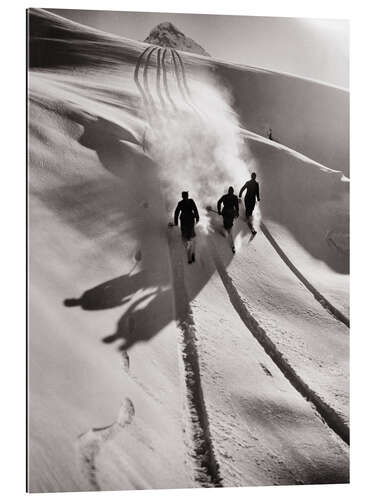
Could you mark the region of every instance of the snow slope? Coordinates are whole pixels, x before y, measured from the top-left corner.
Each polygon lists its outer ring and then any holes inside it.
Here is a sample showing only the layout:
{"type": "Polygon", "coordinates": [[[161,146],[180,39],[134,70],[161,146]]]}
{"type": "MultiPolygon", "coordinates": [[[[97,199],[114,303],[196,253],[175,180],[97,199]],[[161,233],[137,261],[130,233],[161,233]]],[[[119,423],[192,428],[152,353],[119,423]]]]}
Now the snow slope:
{"type": "Polygon", "coordinates": [[[268,133],[271,128],[274,140],[325,165],[331,169],[338,170],[349,176],[349,92],[345,89],[288,74],[282,74],[258,68],[229,64],[218,60],[185,54],[186,68],[194,72],[203,67],[214,73],[215,77],[231,92],[233,108],[240,117],[242,125],[249,130],[264,137],[268,137],[268,133]]]}
{"type": "MultiPolygon", "coordinates": [[[[262,138],[250,108],[260,99],[243,90],[239,70],[249,82],[257,82],[258,70],[226,66],[231,89],[223,88],[222,64],[211,59],[169,51],[95,31],[46,12],[30,10],[29,141],[30,312],[29,317],[29,488],[32,492],[347,482],[349,427],[348,402],[348,291],[348,182],[341,174],[319,164],[324,156],[305,157],[301,153],[317,153],[315,134],[307,150],[293,130],[285,131],[285,146],[262,138]],[[237,253],[234,259],[226,240],[219,234],[221,222],[215,214],[205,211],[231,182],[237,191],[247,178],[249,166],[256,169],[260,178],[262,215],[258,209],[255,222],[259,230],[252,242],[245,222],[237,221],[235,229],[237,253]],[[180,190],[188,187],[201,213],[197,242],[197,263],[188,267],[177,229],[166,227],[180,190]],[[235,97],[236,114],[232,108],[230,90],[235,97]]],[[[344,154],[329,135],[322,132],[320,150],[344,154]]],[[[272,74],[274,96],[286,77],[272,74]]],[[[314,131],[314,116],[308,126],[314,131]]]]}

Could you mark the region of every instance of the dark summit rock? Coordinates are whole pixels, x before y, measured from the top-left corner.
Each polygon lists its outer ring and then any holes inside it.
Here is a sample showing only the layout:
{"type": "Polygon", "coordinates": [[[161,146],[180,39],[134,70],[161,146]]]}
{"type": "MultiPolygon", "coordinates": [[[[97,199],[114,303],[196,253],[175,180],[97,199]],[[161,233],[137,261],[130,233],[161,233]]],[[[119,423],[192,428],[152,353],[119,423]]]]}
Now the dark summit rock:
{"type": "Polygon", "coordinates": [[[164,47],[174,48],[175,49],[198,54],[207,56],[211,56],[202,47],[189,37],[187,37],[170,22],[164,22],[159,24],[154,28],[153,28],[148,36],[144,41],[144,42],[164,47]]]}

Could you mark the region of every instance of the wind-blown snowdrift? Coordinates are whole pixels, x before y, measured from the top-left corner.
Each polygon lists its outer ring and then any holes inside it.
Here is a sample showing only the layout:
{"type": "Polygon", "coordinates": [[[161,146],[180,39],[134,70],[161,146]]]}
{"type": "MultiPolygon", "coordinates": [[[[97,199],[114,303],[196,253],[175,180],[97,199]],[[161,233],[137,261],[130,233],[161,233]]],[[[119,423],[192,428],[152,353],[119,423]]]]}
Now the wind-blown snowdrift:
{"type": "MultiPolygon", "coordinates": [[[[153,47],[93,30],[40,10],[30,10],[29,134],[30,276],[30,491],[54,491],[339,482],[348,481],[348,327],[319,302],[260,232],[250,244],[248,227],[240,220],[236,225],[237,254],[234,260],[225,240],[214,232],[221,222],[204,211],[232,183],[237,191],[253,167],[261,181],[262,220],[297,267],[317,289],[324,281],[323,295],[346,315],[348,258],[347,239],[348,210],[347,185],[340,174],[317,163],[325,160],[335,168],[345,149],[345,126],[337,137],[316,133],[316,115],[307,107],[304,129],[309,131],[310,143],[295,132],[298,114],[292,115],[279,144],[258,137],[263,119],[268,121],[273,108],[281,121],[283,109],[274,99],[261,118],[261,95],[268,102],[271,89],[275,98],[286,77],[272,74],[272,86],[263,96],[257,69],[229,67],[213,60],[153,47]],[[166,226],[182,188],[188,188],[202,214],[197,239],[197,264],[187,267],[177,230],[166,226]],[[222,85],[229,81],[237,114],[233,110],[230,92],[222,85]],[[247,92],[242,89],[244,78],[252,84],[247,92]],[[331,149],[337,157],[329,163],[327,154],[331,149]]],[[[340,113],[341,99],[331,98],[340,113]]]]}

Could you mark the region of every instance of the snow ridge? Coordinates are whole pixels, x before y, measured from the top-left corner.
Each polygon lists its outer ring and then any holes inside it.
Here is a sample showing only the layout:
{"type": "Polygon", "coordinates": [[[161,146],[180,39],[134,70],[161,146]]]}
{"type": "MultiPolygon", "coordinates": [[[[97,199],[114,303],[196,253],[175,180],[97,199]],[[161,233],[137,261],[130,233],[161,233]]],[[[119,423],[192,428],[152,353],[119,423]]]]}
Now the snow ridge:
{"type": "MultiPolygon", "coordinates": [[[[98,428],[92,428],[87,432],[79,436],[77,443],[80,467],[83,474],[87,479],[90,485],[93,489],[99,491],[101,488],[96,473],[97,472],[95,460],[105,442],[113,438],[121,431],[132,422],[135,414],[134,406],[132,402],[129,398],[125,398],[119,410],[116,421],[106,427],[98,428]]],[[[125,350],[125,370],[126,372],[126,362],[127,354],[125,350]]]]}
{"type": "Polygon", "coordinates": [[[272,360],[298,392],[307,400],[312,403],[321,417],[332,430],[347,444],[349,444],[349,427],[342,417],[305,383],[278,349],[258,322],[249,311],[245,303],[238,292],[231,278],[228,274],[216,250],[215,244],[210,239],[210,245],[213,258],[215,265],[234,308],[249,331],[257,340],[272,360]]]}

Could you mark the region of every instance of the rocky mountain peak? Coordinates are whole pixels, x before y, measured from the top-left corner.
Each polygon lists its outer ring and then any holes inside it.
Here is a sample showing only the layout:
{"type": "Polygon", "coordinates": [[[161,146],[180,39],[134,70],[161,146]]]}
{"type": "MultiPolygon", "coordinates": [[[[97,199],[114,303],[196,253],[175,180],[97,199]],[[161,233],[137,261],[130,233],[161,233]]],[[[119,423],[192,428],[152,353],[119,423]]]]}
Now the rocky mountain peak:
{"type": "Polygon", "coordinates": [[[200,45],[190,38],[186,36],[175,26],[170,22],[166,21],[159,24],[154,28],[153,28],[148,36],[144,41],[151,44],[157,45],[162,47],[166,47],[207,56],[209,55],[200,45]]]}

